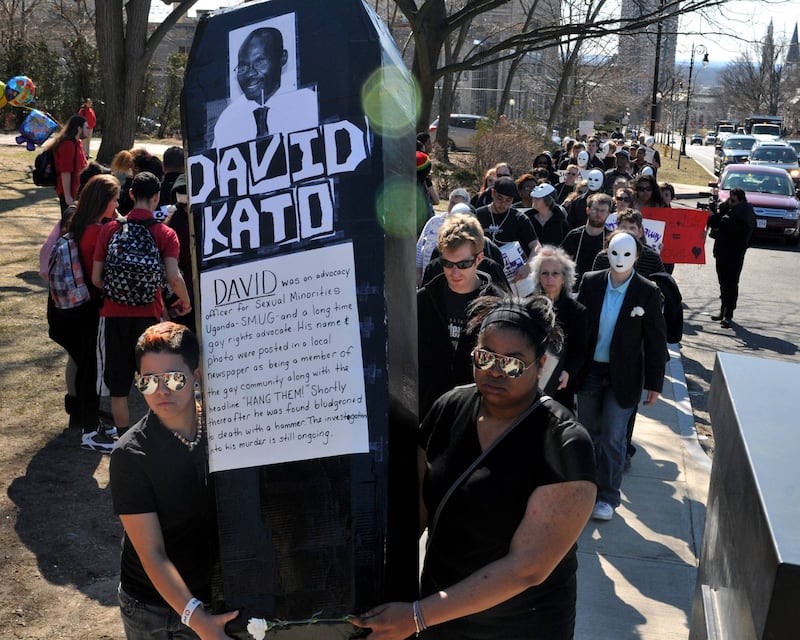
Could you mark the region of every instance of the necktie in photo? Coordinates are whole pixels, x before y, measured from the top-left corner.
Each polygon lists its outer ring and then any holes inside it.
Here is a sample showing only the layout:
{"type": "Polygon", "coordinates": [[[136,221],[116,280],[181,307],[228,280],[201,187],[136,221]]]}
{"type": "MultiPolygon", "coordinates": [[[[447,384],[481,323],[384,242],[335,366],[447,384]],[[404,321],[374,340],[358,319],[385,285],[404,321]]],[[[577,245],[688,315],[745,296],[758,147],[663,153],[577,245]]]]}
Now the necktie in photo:
{"type": "Polygon", "coordinates": [[[252,112],[255,119],[257,130],[257,136],[263,136],[268,134],[267,117],[269,109],[268,107],[258,107],[252,112]]]}

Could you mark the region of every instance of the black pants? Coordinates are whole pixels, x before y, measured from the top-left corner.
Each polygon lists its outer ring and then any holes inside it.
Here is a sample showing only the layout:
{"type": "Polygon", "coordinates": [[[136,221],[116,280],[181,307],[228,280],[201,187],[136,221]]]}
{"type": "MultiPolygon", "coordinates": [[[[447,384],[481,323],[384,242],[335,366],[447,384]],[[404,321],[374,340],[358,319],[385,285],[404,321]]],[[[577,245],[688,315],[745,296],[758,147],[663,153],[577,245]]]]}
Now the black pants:
{"type": "Polygon", "coordinates": [[[50,296],[48,296],[47,318],[50,338],[64,348],[77,365],[76,379],[77,411],[77,419],[84,430],[98,426],[99,397],[97,390],[97,367],[96,346],[99,311],[95,301],[90,301],[73,309],[60,310],[56,308],[50,296]]]}
{"type": "Polygon", "coordinates": [[[738,249],[718,250],[716,256],[716,269],[720,290],[721,307],[726,317],[731,317],[737,305],[739,289],[739,282],[744,260],[746,249],[738,249]]]}

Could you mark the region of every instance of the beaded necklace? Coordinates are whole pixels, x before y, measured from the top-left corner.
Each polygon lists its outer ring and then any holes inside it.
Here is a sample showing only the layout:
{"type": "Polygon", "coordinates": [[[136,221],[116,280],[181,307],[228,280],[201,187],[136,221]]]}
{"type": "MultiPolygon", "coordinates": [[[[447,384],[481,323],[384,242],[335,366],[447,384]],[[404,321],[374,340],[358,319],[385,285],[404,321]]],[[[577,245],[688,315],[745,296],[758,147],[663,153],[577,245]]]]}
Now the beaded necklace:
{"type": "Polygon", "coordinates": [[[194,440],[190,441],[177,431],[172,431],[173,435],[192,452],[197,445],[201,442],[203,433],[203,426],[199,414],[198,417],[196,432],[194,440]]]}

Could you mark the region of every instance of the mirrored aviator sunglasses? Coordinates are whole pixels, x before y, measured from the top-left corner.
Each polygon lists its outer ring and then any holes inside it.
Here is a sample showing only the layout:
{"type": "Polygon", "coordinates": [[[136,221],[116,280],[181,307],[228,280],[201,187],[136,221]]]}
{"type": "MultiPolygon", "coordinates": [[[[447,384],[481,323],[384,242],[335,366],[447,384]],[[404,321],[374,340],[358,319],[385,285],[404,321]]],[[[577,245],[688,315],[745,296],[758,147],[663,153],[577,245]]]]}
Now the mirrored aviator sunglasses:
{"type": "Polygon", "coordinates": [[[525,371],[529,366],[523,361],[515,357],[500,355],[484,349],[476,349],[471,352],[474,366],[479,370],[486,371],[490,369],[497,363],[504,374],[511,378],[517,378],[523,375],[525,371]]]}
{"type": "Polygon", "coordinates": [[[187,380],[187,375],[179,371],[173,371],[160,374],[148,374],[144,375],[136,374],[135,381],[136,388],[144,395],[150,395],[156,392],[158,388],[159,380],[163,381],[168,390],[173,391],[179,391],[185,387],[187,380]]]}

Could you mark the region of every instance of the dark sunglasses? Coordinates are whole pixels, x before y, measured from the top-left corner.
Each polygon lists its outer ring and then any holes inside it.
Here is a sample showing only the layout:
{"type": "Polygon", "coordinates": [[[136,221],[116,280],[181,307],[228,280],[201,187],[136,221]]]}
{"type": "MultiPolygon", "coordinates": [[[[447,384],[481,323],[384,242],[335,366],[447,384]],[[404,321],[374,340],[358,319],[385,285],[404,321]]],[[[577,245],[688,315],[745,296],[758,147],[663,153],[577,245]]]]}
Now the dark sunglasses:
{"type": "Polygon", "coordinates": [[[158,388],[159,380],[163,381],[167,389],[171,391],[179,391],[185,387],[187,379],[187,375],[179,371],[173,371],[160,374],[148,374],[144,375],[136,374],[135,379],[135,387],[144,395],[150,395],[156,392],[158,388]]]}
{"type": "Polygon", "coordinates": [[[648,186],[638,186],[636,189],[637,192],[648,191],[652,192],[652,187],[648,186]]]}
{"type": "Polygon", "coordinates": [[[527,364],[519,358],[497,354],[485,349],[479,349],[475,348],[471,354],[475,368],[484,371],[491,369],[496,363],[504,374],[511,378],[517,378],[523,375],[526,370],[532,365],[527,364]]]}
{"type": "Polygon", "coordinates": [[[467,259],[456,262],[450,261],[442,257],[438,258],[443,268],[448,269],[457,268],[461,270],[467,269],[473,266],[476,262],[478,256],[474,256],[470,259],[467,259]]]}
{"type": "Polygon", "coordinates": [[[618,196],[615,198],[617,201],[628,202],[632,202],[632,198],[628,196],[618,196]]]}

